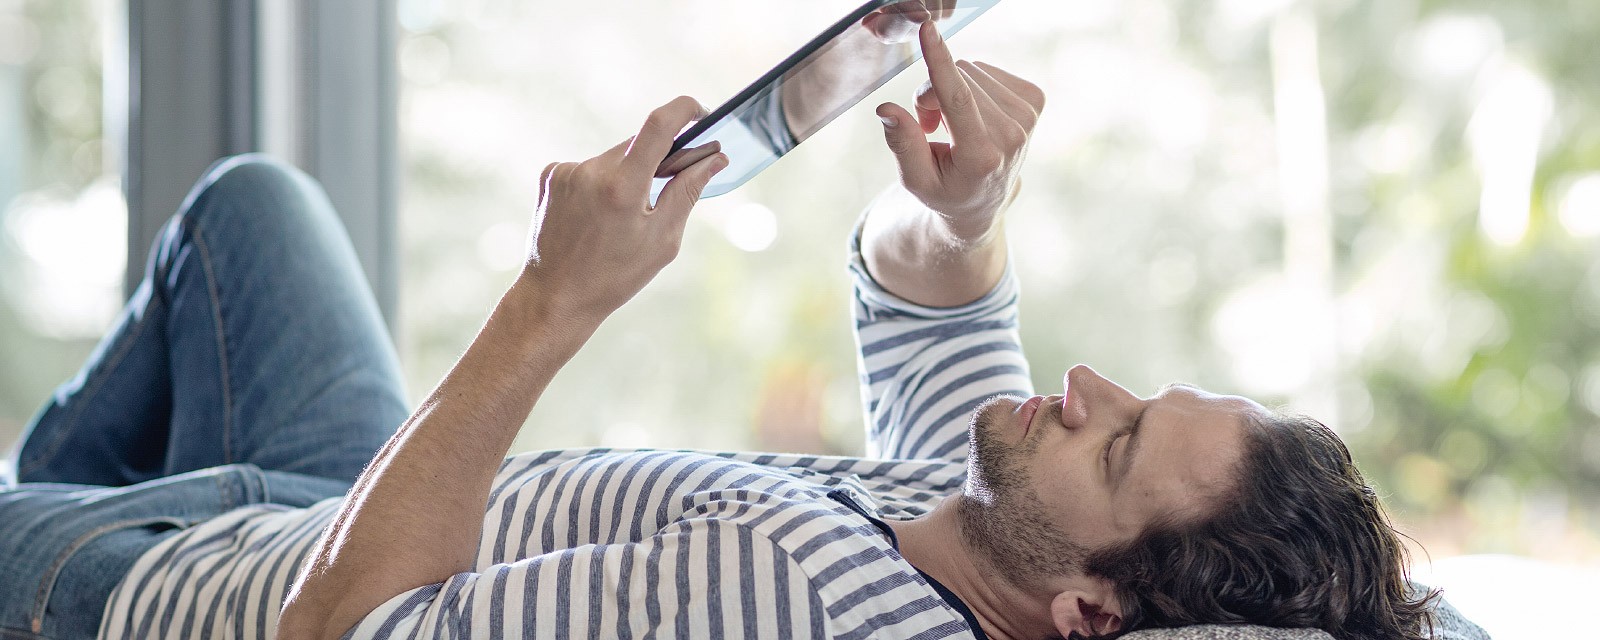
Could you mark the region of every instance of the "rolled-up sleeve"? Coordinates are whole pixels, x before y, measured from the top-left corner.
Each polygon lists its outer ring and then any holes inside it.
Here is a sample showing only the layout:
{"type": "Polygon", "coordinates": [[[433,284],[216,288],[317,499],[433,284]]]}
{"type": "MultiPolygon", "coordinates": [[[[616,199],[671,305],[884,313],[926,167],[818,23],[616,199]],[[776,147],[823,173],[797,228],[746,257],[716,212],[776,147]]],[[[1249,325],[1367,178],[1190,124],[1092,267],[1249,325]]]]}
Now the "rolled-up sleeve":
{"type": "Polygon", "coordinates": [[[956,308],[935,308],[914,304],[886,290],[872,278],[865,265],[860,244],[861,224],[851,236],[849,268],[854,288],[853,314],[869,456],[911,459],[937,459],[964,463],[968,452],[968,427],[972,412],[987,399],[999,395],[1032,396],[1033,389],[1020,341],[1018,318],[1019,285],[1010,263],[996,287],[981,299],[956,308]]]}

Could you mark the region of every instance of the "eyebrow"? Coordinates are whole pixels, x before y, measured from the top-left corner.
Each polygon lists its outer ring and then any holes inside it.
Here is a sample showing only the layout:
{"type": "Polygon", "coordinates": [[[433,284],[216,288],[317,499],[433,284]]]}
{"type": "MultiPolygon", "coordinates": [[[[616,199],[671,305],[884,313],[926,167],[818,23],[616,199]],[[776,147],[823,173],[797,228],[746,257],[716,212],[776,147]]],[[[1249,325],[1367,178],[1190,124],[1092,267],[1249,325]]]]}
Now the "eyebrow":
{"type": "Polygon", "coordinates": [[[1143,422],[1148,408],[1147,404],[1136,417],[1131,428],[1128,433],[1128,440],[1121,458],[1121,464],[1113,476],[1114,486],[1119,488],[1132,465],[1133,458],[1141,441],[1140,436],[1143,430],[1143,422]]]}

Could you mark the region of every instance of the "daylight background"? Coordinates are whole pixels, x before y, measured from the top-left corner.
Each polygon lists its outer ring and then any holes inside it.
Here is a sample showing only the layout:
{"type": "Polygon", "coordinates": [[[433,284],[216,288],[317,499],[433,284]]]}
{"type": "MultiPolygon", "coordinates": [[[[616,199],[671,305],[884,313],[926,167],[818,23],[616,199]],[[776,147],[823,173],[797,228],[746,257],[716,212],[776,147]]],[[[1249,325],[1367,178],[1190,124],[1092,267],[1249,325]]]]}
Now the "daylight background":
{"type": "MultiPolygon", "coordinates": [[[[1039,83],[1051,101],[1031,147],[1023,195],[1009,214],[1014,254],[1024,285],[1023,333],[1039,390],[1059,390],[1062,371],[1083,361],[1142,395],[1173,379],[1277,403],[1321,417],[1344,435],[1406,532],[1422,545],[1417,568],[1500,636],[1544,628],[1495,602],[1497,588],[1595,584],[1600,578],[1600,63],[1600,4],[1589,0],[1326,0],[1006,0],[952,41],[958,56],[986,60],[1039,83]]],[[[396,334],[413,399],[422,397],[463,349],[518,266],[540,169],[550,161],[588,158],[632,134],[649,109],[683,93],[715,106],[851,7],[855,0],[611,2],[400,0],[403,282],[396,334]]],[[[610,445],[860,453],[861,419],[848,317],[844,238],[864,205],[894,177],[873,105],[908,98],[925,76],[917,66],[743,188],[698,208],[679,260],[607,324],[556,381],[530,419],[516,448],[610,445]]],[[[101,66],[114,1],[0,0],[0,403],[0,445],[11,442],[54,385],[71,376],[120,307],[126,221],[115,166],[105,166],[101,66]]]]}

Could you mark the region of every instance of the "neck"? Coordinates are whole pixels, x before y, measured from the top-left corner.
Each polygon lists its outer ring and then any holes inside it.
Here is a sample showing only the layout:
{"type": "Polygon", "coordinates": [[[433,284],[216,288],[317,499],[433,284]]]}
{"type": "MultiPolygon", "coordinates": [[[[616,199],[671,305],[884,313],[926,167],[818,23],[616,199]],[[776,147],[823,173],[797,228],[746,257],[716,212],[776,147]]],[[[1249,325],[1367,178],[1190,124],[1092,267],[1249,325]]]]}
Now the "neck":
{"type": "Polygon", "coordinates": [[[917,520],[888,522],[898,537],[900,554],[916,568],[932,576],[960,598],[972,612],[989,638],[1012,640],[1047,637],[1055,633],[1050,616],[1049,597],[1027,592],[1012,585],[991,568],[989,561],[965,543],[959,512],[959,495],[944,500],[931,514],[917,520]]]}

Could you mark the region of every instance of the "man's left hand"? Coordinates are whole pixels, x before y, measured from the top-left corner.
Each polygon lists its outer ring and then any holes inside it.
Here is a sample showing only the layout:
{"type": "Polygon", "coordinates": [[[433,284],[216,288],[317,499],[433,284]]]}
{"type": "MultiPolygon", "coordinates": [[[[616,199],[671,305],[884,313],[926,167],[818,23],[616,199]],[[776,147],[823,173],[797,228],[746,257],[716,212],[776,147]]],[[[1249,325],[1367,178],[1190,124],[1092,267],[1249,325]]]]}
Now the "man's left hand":
{"type": "Polygon", "coordinates": [[[986,236],[1017,189],[1027,144],[1045,104],[1044,92],[1036,85],[991,65],[979,62],[956,61],[931,20],[922,25],[920,39],[931,82],[916,97],[917,118],[898,104],[885,103],[876,110],[885,123],[887,143],[898,164],[903,186],[933,211],[941,215],[959,239],[973,242],[986,236]],[[926,137],[940,126],[941,121],[948,127],[952,143],[930,143],[926,137]]]}

